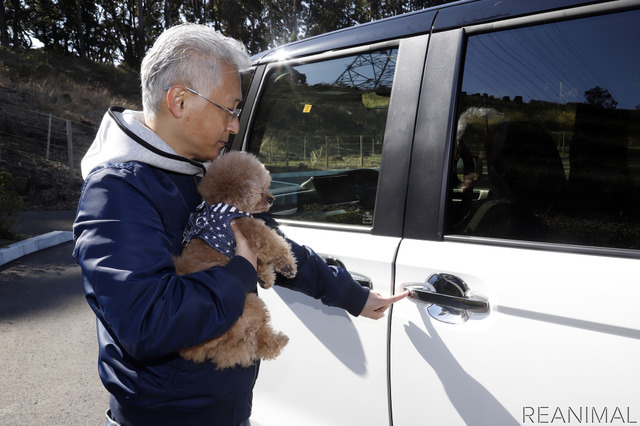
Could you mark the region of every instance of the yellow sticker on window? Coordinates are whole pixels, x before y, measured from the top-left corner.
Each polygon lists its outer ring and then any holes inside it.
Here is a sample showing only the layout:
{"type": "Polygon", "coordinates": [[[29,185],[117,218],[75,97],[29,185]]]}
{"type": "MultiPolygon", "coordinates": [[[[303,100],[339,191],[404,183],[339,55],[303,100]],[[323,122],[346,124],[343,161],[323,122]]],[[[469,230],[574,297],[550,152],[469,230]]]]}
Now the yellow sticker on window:
{"type": "Polygon", "coordinates": [[[307,104],[306,103],[303,109],[303,113],[310,113],[312,106],[313,105],[307,104]]]}

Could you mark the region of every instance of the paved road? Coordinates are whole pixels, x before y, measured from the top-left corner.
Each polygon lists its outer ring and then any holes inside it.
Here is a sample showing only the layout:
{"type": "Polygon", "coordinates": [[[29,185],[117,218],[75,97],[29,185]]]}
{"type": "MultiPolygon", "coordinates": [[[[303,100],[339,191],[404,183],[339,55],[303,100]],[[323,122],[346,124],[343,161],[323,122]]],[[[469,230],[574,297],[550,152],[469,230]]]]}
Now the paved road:
{"type": "Polygon", "coordinates": [[[28,255],[0,267],[0,425],[7,426],[69,425],[74,426],[104,425],[104,412],[108,404],[108,395],[99,381],[97,369],[97,345],[95,327],[95,317],[84,298],[81,283],[80,270],[71,257],[72,243],[67,243],[28,255]]]}

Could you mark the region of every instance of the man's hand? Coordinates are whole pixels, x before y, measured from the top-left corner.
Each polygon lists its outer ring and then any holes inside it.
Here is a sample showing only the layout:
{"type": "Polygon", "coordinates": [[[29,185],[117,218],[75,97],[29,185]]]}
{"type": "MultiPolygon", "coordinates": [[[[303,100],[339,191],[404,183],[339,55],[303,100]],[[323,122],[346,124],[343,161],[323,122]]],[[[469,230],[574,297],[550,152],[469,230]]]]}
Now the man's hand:
{"type": "Polygon", "coordinates": [[[253,265],[254,269],[257,269],[257,257],[250,247],[246,238],[242,233],[236,223],[234,219],[230,223],[232,231],[233,231],[236,243],[235,255],[244,257],[246,259],[253,265]]]}
{"type": "Polygon", "coordinates": [[[403,299],[409,295],[408,290],[400,294],[388,297],[382,297],[379,293],[371,291],[360,316],[372,319],[379,319],[385,316],[384,314],[391,304],[403,299]]]}

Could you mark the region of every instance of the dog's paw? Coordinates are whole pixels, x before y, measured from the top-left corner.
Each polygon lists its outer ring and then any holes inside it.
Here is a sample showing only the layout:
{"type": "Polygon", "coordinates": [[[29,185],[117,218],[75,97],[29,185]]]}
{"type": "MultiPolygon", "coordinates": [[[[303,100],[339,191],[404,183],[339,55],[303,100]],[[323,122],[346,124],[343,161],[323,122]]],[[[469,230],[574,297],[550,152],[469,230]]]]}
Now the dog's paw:
{"type": "Polygon", "coordinates": [[[295,264],[291,265],[289,264],[285,264],[285,265],[278,269],[278,272],[284,276],[288,278],[292,278],[296,276],[297,274],[297,268],[295,264]]]}
{"type": "Polygon", "coordinates": [[[266,277],[260,276],[259,274],[258,281],[258,282],[261,288],[265,289],[269,289],[274,286],[275,281],[275,277],[271,274],[267,274],[266,277]]]}
{"type": "Polygon", "coordinates": [[[274,269],[279,273],[288,278],[294,278],[297,274],[297,266],[294,256],[286,256],[288,257],[279,258],[274,260],[273,265],[274,269]]]}
{"type": "Polygon", "coordinates": [[[279,356],[289,341],[289,338],[284,333],[275,331],[269,328],[268,332],[264,332],[259,335],[259,340],[256,352],[258,357],[264,360],[272,360],[279,356]]]}
{"type": "Polygon", "coordinates": [[[258,275],[258,281],[261,287],[265,289],[269,289],[274,285],[276,278],[275,273],[271,265],[267,263],[258,262],[258,267],[257,271],[258,275]]]}

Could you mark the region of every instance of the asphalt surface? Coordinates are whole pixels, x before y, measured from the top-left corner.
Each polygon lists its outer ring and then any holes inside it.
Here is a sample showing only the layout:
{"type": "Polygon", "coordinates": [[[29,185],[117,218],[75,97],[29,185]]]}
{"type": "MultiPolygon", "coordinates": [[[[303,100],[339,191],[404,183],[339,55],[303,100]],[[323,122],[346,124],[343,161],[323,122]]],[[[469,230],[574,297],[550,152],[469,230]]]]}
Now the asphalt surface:
{"type": "MultiPolygon", "coordinates": [[[[97,344],[94,315],[85,300],[82,288],[80,268],[71,257],[73,244],[69,242],[21,257],[0,267],[0,426],[22,425],[104,425],[104,413],[108,404],[108,394],[99,380],[97,368],[97,344]]],[[[74,212],[25,212],[20,219],[21,232],[32,237],[55,230],[70,231],[74,212]]]]}

